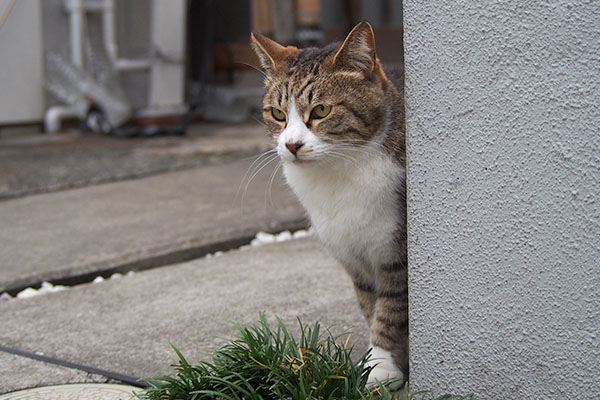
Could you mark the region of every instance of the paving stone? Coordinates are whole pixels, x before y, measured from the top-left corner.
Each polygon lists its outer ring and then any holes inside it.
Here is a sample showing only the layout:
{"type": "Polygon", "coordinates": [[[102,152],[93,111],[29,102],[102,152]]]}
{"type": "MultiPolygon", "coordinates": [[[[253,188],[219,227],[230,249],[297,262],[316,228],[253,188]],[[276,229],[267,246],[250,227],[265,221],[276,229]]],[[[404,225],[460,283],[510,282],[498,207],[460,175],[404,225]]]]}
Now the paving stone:
{"type": "Polygon", "coordinates": [[[0,351],[0,386],[2,389],[0,393],[5,392],[11,392],[26,388],[32,388],[50,385],[77,383],[105,383],[111,380],[101,375],[90,374],[79,370],[64,367],[43,362],[28,358],[6,353],[0,351]]]}
{"type": "Polygon", "coordinates": [[[36,193],[41,193],[146,176],[163,172],[222,163],[236,158],[240,159],[269,149],[271,140],[266,134],[263,126],[257,123],[227,124],[202,123],[189,126],[186,135],[149,138],[115,138],[89,132],[85,133],[75,130],[57,133],[24,132],[7,137],[0,128],[0,199],[19,197],[36,193]]]}
{"type": "Polygon", "coordinates": [[[72,384],[66,385],[49,386],[25,390],[0,396],[0,400],[72,400],[79,400],[83,399],[90,400],[127,400],[135,398],[133,393],[140,389],[131,386],[110,384],[72,384]]]}
{"type": "Polygon", "coordinates": [[[274,165],[269,165],[246,186],[249,176],[244,177],[252,163],[252,158],[225,164],[169,173],[128,181],[117,182],[10,200],[0,202],[0,241],[2,248],[0,255],[0,293],[47,280],[60,283],[69,278],[88,277],[116,270],[139,269],[162,265],[196,257],[216,246],[238,245],[262,230],[274,231],[302,227],[305,223],[304,212],[278,173],[273,185],[269,184],[274,165]]]}
{"type": "MultiPolygon", "coordinates": [[[[206,258],[141,272],[114,280],[77,286],[64,291],[26,299],[17,299],[0,303],[0,345],[32,352],[42,352],[48,356],[137,377],[151,377],[170,372],[169,365],[178,361],[169,344],[176,346],[191,363],[207,358],[211,350],[223,344],[236,333],[231,321],[247,324],[257,322],[259,312],[265,311],[272,322],[276,314],[297,334],[297,318],[310,325],[318,320],[324,328],[331,327],[334,334],[352,332],[351,343],[356,343],[357,355],[366,350],[368,332],[357,303],[350,278],[336,261],[321,250],[321,246],[311,237],[229,252],[217,257],[206,258]]],[[[24,377],[24,383],[0,380],[0,393],[29,385],[31,376],[24,377]]],[[[7,370],[18,367],[9,362],[3,367],[7,370]]]]}

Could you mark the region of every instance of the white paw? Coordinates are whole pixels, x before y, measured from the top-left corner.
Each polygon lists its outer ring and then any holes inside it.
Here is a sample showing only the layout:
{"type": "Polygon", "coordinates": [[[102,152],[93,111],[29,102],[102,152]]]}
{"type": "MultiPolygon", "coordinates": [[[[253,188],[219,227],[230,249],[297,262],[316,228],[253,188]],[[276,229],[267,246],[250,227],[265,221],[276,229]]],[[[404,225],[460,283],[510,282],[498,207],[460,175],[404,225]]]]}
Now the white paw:
{"type": "Polygon", "coordinates": [[[367,385],[370,389],[379,386],[378,382],[388,385],[391,389],[396,389],[403,383],[404,377],[402,372],[398,369],[394,363],[390,352],[377,347],[373,347],[371,353],[371,358],[367,365],[373,367],[368,378],[367,385]]]}

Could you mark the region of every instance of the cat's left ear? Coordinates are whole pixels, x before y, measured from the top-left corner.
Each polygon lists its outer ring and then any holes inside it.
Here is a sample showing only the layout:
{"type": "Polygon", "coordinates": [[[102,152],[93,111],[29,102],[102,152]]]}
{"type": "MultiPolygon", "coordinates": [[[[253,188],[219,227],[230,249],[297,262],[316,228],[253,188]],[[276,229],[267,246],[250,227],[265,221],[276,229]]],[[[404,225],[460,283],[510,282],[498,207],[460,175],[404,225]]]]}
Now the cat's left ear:
{"type": "Polygon", "coordinates": [[[295,53],[298,49],[296,47],[290,46],[285,47],[274,41],[262,35],[252,33],[251,36],[253,49],[259,58],[260,63],[263,69],[269,74],[277,70],[278,66],[282,63],[284,59],[295,53]]]}
{"type": "Polygon", "coordinates": [[[368,22],[364,21],[355,26],[351,32],[350,32],[341,46],[335,54],[332,61],[334,66],[338,68],[356,70],[369,74],[373,72],[375,68],[380,66],[376,55],[374,35],[371,25],[368,22]]]}

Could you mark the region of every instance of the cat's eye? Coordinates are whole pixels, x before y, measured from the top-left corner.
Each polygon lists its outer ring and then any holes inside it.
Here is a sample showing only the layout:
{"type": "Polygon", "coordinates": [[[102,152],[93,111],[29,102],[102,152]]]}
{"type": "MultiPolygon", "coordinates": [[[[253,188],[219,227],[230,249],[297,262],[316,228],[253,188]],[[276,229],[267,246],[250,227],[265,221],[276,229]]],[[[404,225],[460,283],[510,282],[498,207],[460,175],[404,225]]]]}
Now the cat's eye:
{"type": "Polygon", "coordinates": [[[331,111],[331,106],[329,105],[320,104],[313,108],[311,115],[314,118],[325,118],[331,111]]]}
{"type": "Polygon", "coordinates": [[[277,108],[273,107],[271,112],[273,117],[278,121],[284,121],[286,120],[286,116],[284,112],[281,110],[277,108]]]}

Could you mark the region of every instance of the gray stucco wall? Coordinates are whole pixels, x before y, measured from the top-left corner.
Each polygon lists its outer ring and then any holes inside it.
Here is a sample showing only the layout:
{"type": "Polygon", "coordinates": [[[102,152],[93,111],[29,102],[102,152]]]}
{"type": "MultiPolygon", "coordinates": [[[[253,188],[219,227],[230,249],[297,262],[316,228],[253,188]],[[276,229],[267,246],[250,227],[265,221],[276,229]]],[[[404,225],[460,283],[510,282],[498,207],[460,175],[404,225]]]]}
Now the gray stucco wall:
{"type": "Polygon", "coordinates": [[[436,0],[429,2],[405,0],[404,8],[408,150],[411,382],[417,389],[431,389],[436,393],[474,393],[477,399],[600,399],[600,2],[575,0],[518,2],[436,0]]]}

